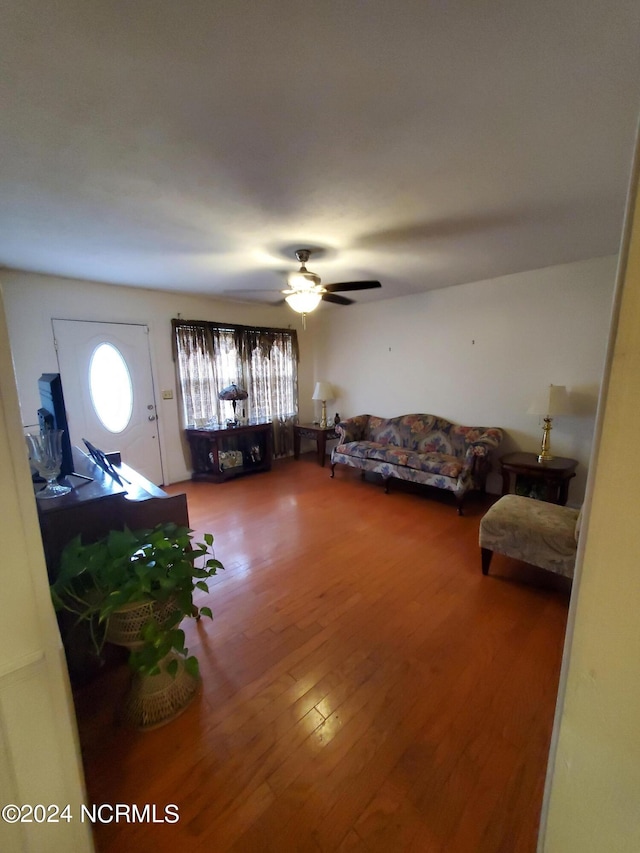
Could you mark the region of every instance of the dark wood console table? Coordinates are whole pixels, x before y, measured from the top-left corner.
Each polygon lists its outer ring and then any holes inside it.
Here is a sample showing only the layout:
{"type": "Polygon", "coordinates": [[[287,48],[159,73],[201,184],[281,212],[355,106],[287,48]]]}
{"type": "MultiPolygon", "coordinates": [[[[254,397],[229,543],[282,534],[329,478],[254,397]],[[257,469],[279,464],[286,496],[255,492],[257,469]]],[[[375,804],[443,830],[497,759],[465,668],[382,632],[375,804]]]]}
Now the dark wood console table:
{"type": "Polygon", "coordinates": [[[270,470],[272,462],[272,421],[266,422],[202,428],[188,428],[185,432],[190,448],[192,463],[192,479],[219,482],[241,475],[270,470]]]}
{"type": "Polygon", "coordinates": [[[71,476],[65,481],[74,488],[68,494],[43,501],[36,501],[49,579],[52,583],[57,576],[60,554],[67,543],[80,534],[85,542],[95,541],[114,529],[139,529],[152,528],[157,524],[171,521],[189,527],[186,494],[170,496],[127,465],[113,466],[123,481],[119,484],[89,457],[77,448],[73,448],[74,471],[89,477],[92,481],[80,481],[71,476]]]}
{"type": "Polygon", "coordinates": [[[333,425],[324,428],[316,424],[298,424],[293,426],[294,448],[294,456],[296,460],[299,459],[301,438],[305,437],[316,441],[317,451],[317,461],[320,466],[324,468],[326,456],[326,443],[328,439],[333,439],[338,438],[338,434],[333,425]]]}
{"type": "MultiPolygon", "coordinates": [[[[93,479],[81,481],[70,475],[65,481],[74,488],[66,495],[36,502],[45,558],[50,582],[54,582],[58,574],[61,553],[65,546],[79,534],[85,543],[93,542],[108,534],[110,530],[121,530],[126,526],[133,530],[151,528],[160,523],[170,522],[189,527],[187,501],[185,493],[170,496],[126,464],[114,465],[116,471],[123,481],[119,484],[89,457],[77,448],[73,448],[74,472],[93,479]]],[[[71,678],[75,684],[84,682],[93,677],[100,671],[100,664],[93,650],[86,623],[78,624],[75,617],[63,611],[58,618],[71,678]]],[[[121,660],[117,647],[111,647],[106,663],[121,660]]]]}
{"type": "Polygon", "coordinates": [[[578,461],[570,458],[556,457],[548,461],[539,463],[537,454],[525,452],[516,452],[503,456],[500,460],[500,464],[503,484],[502,491],[503,496],[511,491],[512,474],[515,478],[514,489],[515,493],[562,505],[567,503],[570,480],[574,477],[578,461]]]}

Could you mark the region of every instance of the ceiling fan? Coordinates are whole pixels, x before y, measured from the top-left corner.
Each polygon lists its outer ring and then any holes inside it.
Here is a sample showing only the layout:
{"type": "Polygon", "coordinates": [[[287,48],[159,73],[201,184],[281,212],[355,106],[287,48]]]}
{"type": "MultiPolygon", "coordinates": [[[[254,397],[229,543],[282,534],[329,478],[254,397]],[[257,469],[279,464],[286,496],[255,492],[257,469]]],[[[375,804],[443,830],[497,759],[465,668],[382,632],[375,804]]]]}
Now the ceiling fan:
{"type": "Polygon", "coordinates": [[[342,305],[348,305],[353,304],[354,300],[338,295],[339,292],[349,292],[369,289],[380,288],[382,284],[378,281],[357,281],[322,285],[320,277],[315,273],[308,270],[306,266],[311,254],[310,249],[301,249],[296,251],[296,257],[301,265],[299,270],[288,278],[289,287],[282,291],[286,301],[292,309],[304,315],[314,310],[321,301],[342,305]]]}

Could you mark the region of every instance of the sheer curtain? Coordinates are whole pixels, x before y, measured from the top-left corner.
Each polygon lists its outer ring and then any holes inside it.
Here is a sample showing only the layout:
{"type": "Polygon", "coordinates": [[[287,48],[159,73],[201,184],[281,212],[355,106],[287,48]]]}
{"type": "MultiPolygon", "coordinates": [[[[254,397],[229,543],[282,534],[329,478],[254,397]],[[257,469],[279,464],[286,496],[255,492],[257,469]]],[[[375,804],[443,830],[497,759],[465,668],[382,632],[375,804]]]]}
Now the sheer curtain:
{"type": "Polygon", "coordinates": [[[291,455],[293,448],[293,426],[298,416],[298,388],[297,369],[298,359],[296,331],[248,330],[242,340],[243,371],[247,381],[246,388],[249,394],[250,410],[254,418],[271,420],[273,424],[274,456],[291,455]]]}
{"type": "Polygon", "coordinates": [[[215,324],[210,322],[173,320],[173,346],[185,426],[213,421],[222,424],[231,416],[230,403],[218,400],[218,391],[234,382],[246,389],[250,397],[241,404],[250,420],[273,422],[274,444],[274,456],[290,455],[293,445],[293,427],[298,415],[298,348],[296,331],[215,324]]]}

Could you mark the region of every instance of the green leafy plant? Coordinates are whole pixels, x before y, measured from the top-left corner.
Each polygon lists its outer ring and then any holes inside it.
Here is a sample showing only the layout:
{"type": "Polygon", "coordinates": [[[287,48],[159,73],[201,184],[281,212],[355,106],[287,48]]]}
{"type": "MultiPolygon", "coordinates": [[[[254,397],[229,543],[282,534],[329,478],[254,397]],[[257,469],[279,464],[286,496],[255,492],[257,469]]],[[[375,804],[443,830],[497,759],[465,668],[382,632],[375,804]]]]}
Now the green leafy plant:
{"type": "MultiPolygon", "coordinates": [[[[163,608],[165,614],[162,618],[152,615],[141,628],[139,644],[130,650],[129,663],[133,670],[148,675],[159,674],[161,660],[172,650],[184,659],[186,669],[193,675],[198,675],[198,662],[185,646],[185,633],[177,626],[185,616],[213,618],[209,607],[197,607],[192,600],[196,588],[208,593],[206,580],[225,567],[213,555],[213,535],[209,533],[203,535],[203,542],[193,543],[193,530],[171,523],[163,523],[150,530],[132,531],[128,529],[110,531],[108,535],[95,542],[83,544],[79,535],[63,549],[58,577],[50,589],[55,610],[66,610],[76,615],[79,621],[88,621],[91,637],[97,653],[101,654],[108,631],[109,620],[125,606],[134,603],[156,602],[171,605],[163,608]]],[[[167,671],[176,674],[179,659],[175,658],[167,665],[167,671]]]]}

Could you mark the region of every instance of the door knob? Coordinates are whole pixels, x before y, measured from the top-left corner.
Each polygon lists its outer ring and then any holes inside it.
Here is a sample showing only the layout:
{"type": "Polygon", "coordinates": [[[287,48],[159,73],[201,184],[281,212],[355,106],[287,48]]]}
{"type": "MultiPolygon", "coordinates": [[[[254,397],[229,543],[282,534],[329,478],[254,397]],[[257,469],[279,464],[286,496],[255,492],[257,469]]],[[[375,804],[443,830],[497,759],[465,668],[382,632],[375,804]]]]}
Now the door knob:
{"type": "Polygon", "coordinates": [[[155,421],[156,419],[157,418],[153,415],[149,415],[148,418],[149,421],[155,421]]]}

